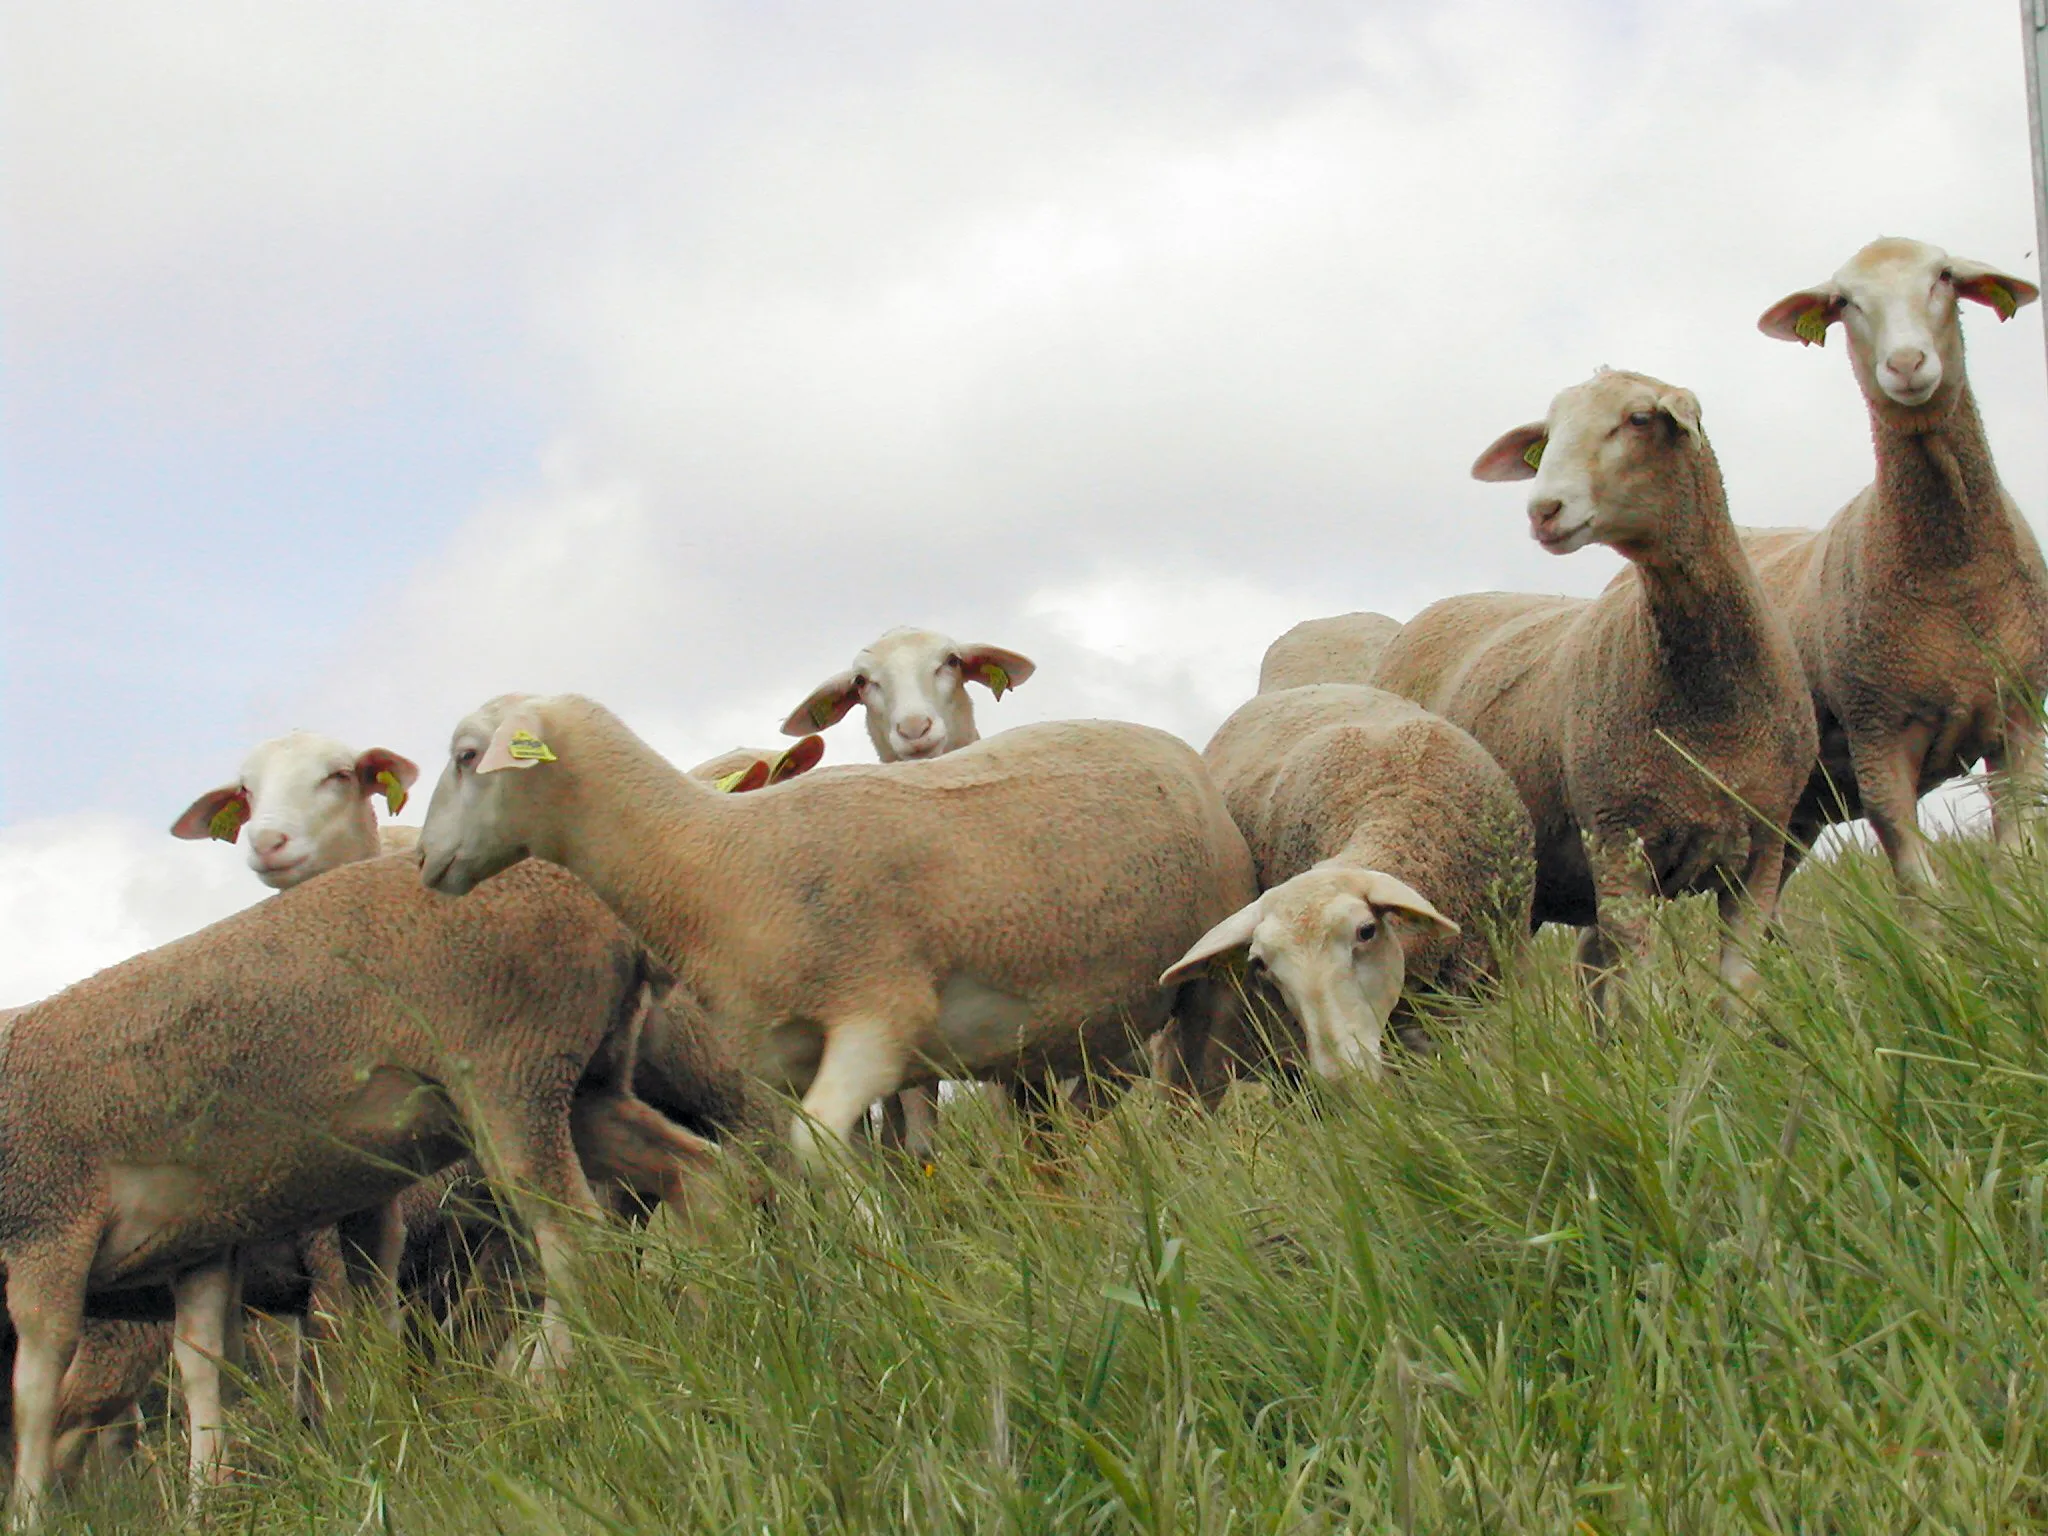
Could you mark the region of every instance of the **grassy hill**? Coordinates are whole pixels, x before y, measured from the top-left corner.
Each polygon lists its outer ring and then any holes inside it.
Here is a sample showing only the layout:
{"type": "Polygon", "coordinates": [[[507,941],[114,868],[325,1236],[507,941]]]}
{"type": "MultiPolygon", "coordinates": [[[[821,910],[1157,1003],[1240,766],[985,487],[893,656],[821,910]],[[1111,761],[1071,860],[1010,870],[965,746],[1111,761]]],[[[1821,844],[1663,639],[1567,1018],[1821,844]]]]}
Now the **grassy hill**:
{"type": "MultiPolygon", "coordinates": [[[[1713,987],[1711,913],[1698,901],[1669,908],[1638,1008],[1603,1042],[1577,1007],[1563,934],[1531,944],[1500,995],[1460,1009],[1441,1055],[1407,1063],[1387,1086],[1240,1091],[1213,1117],[1143,1094],[1041,1143],[972,1103],[949,1117],[934,1167],[865,1176],[874,1221],[840,1189],[785,1188],[771,1220],[728,1222],[698,1244],[663,1226],[643,1238],[600,1233],[583,1302],[584,1354],[559,1395],[542,1398],[492,1370],[483,1344],[434,1360],[359,1328],[328,1362],[344,1399],[318,1431],[297,1427],[280,1392],[259,1382],[240,1405],[237,1482],[213,1499],[211,1524],[242,1532],[1041,1531],[1108,1532],[1982,1532],[2048,1526],[2048,1325],[2043,1214],[2048,1189],[2048,862],[1944,844],[1945,891],[1934,913],[1909,921],[1876,861],[1856,851],[1798,876],[1754,1006],[1723,1017],[1713,987]]],[[[54,1528],[101,1533],[159,1530],[181,1507],[182,1432],[157,1420],[135,1469],[78,1491],[54,1528]]]]}

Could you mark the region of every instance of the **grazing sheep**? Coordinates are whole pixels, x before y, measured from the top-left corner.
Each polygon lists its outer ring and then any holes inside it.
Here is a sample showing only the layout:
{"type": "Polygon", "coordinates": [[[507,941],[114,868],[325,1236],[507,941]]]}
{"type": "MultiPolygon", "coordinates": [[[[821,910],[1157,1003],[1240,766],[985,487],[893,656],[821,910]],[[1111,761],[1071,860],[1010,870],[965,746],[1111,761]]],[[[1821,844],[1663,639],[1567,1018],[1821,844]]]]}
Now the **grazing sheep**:
{"type": "Polygon", "coordinates": [[[822,682],[783,723],[784,734],[797,735],[830,727],[857,704],[864,705],[868,731],[881,762],[914,761],[936,757],[980,740],[967,683],[980,682],[998,700],[1006,690],[1022,685],[1036,670],[1033,662],[1018,653],[990,645],[960,645],[933,631],[902,627],[892,629],[856,655],[851,668],[822,682]]]}
{"type": "Polygon", "coordinates": [[[1402,629],[1399,622],[1385,615],[1372,612],[1359,612],[1299,622],[1271,644],[1263,657],[1257,692],[1265,694],[1317,683],[1371,685],[1380,657],[1402,629]]]}
{"type": "MultiPolygon", "coordinates": [[[[1529,817],[1508,775],[1469,734],[1407,700],[1375,688],[1319,683],[1258,695],[1239,708],[1218,731],[1203,755],[1252,852],[1262,895],[1206,934],[1161,979],[1170,985],[1219,955],[1249,947],[1251,971],[1268,975],[1302,1028],[1312,1069],[1327,1078],[1360,1067],[1376,1079],[1381,1073],[1381,1038],[1406,986],[1461,992],[1494,970],[1493,936],[1528,931],[1534,852],[1529,817]]],[[[1159,1058],[1178,1085],[1215,1088],[1215,1076],[1171,1025],[1159,1058]]]]}
{"type": "MultiPolygon", "coordinates": [[[[1112,722],[1026,726],[928,763],[840,768],[743,797],[720,796],[675,771],[602,706],[567,695],[496,699],[458,723],[421,839],[422,879],[434,889],[460,895],[524,858],[558,862],[581,878],[678,970],[682,990],[751,1046],[755,1071],[803,1099],[792,1142],[806,1163],[818,1160],[821,1136],[841,1143],[876,1098],[943,1075],[1032,1082],[1122,1058],[1162,1025],[1176,1001],[1155,980],[1196,937],[1254,895],[1250,854],[1195,753],[1163,732],[1112,722]]],[[[1226,990],[1203,978],[1181,988],[1178,1007],[1229,1008],[1226,990]]]]}
{"type": "Polygon", "coordinates": [[[1965,368],[1959,300],[1984,304],[2004,319],[2039,295],[2031,283],[1915,240],[1883,239],[1864,247],[1827,283],[1792,294],[1766,311],[1758,325],[1776,339],[1823,345],[1830,325],[1840,322],[1870,419],[1878,477],[1821,529],[1746,531],[1743,541],[1766,593],[1785,611],[1821,724],[1818,763],[1792,821],[1792,833],[1802,846],[1829,821],[1868,816],[1904,888],[1926,890],[1935,881],[1915,812],[1920,796],[1984,760],[1997,843],[2010,846],[2022,832],[2021,809],[2043,770],[2040,701],[2048,686],[2048,572],[2036,537],[1999,480],[1965,368]]]}
{"type": "Polygon", "coordinates": [[[235,1291],[231,1250],[313,1228],[390,1200],[402,1187],[458,1158],[473,1140],[493,1178],[541,1196],[532,1226],[549,1293],[535,1368],[559,1366],[570,1345],[557,1300],[570,1279],[567,1234],[556,1211],[596,1209],[572,1142],[571,1105],[577,1093],[664,1144],[677,1164],[706,1167],[716,1149],[639,1104],[625,1087],[648,988],[661,977],[642,949],[573,878],[538,866],[493,889],[481,910],[443,902],[420,889],[412,861],[380,858],[347,865],[173,943],[128,960],[20,1012],[7,1025],[0,1088],[0,1256],[14,1330],[15,1520],[33,1520],[54,1474],[59,1395],[89,1299],[171,1290],[193,1431],[192,1470],[203,1479],[219,1467],[219,1359],[226,1346],[235,1291]]]}
{"type": "Polygon", "coordinates": [[[1691,393],[1640,375],[1606,370],[1557,396],[1546,420],[1509,431],[1479,457],[1472,474],[1483,480],[1534,479],[1528,509],[1534,538],[1559,555],[1600,541],[1629,558],[1638,576],[1590,600],[1491,593],[1443,599],[1408,623],[1381,660],[1379,682],[1470,731],[1512,777],[1534,823],[1538,859],[1533,919],[1583,926],[1579,957],[1600,1000],[1607,976],[1648,944],[1648,897],[1714,891],[1723,924],[1720,976],[1742,990],[1755,978],[1742,950],[1774,909],[1785,851],[1781,833],[1813,764],[1816,726],[1786,621],[1765,600],[1728,519],[1722,479],[1691,393]]]}

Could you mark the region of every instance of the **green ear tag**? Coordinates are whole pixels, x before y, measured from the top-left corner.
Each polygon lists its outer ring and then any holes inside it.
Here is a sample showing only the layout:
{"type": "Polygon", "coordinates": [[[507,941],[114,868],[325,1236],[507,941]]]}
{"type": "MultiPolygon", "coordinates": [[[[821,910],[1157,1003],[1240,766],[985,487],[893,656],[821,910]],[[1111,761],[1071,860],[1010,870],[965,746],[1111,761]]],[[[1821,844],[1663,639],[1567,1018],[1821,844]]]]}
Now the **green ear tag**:
{"type": "Polygon", "coordinates": [[[1533,470],[1539,468],[1543,455],[1546,443],[1546,439],[1539,438],[1531,442],[1524,450],[1522,456],[1525,463],[1533,470]]]}
{"type": "Polygon", "coordinates": [[[375,778],[385,797],[389,814],[396,815],[402,810],[408,799],[407,791],[398,778],[390,769],[379,771],[375,778]]]}
{"type": "Polygon", "coordinates": [[[831,709],[829,703],[821,699],[813,699],[808,706],[808,714],[815,728],[822,730],[831,723],[830,717],[831,709]]]}
{"type": "Polygon", "coordinates": [[[1988,279],[1981,286],[1983,295],[1994,309],[2002,321],[2010,319],[2017,312],[2018,304],[2011,291],[2002,284],[1988,279]]]}
{"type": "Polygon", "coordinates": [[[237,797],[226,802],[208,821],[209,837],[231,843],[237,841],[240,829],[249,817],[249,807],[244,799],[237,797]]]}
{"type": "Polygon", "coordinates": [[[1823,306],[1815,306],[1802,311],[1795,322],[1795,332],[1804,344],[1825,346],[1826,334],[1830,319],[1823,306]]]}
{"type": "Polygon", "coordinates": [[[743,768],[720,777],[713,782],[717,791],[729,793],[733,792],[746,777],[750,769],[743,768]]]}
{"type": "Polygon", "coordinates": [[[556,756],[544,741],[523,730],[514,730],[507,748],[507,755],[517,761],[553,762],[557,760],[556,756]]]}
{"type": "Polygon", "coordinates": [[[993,697],[999,700],[1003,694],[1011,685],[1007,671],[1000,665],[991,662],[984,664],[981,670],[982,679],[989,688],[993,697]]]}

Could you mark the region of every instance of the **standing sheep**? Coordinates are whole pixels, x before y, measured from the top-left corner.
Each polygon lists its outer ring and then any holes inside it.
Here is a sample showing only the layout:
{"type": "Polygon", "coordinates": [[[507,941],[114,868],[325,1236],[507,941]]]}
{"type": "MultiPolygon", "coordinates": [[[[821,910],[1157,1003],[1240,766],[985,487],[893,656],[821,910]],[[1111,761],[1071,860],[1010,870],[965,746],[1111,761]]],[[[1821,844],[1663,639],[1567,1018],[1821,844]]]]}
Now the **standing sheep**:
{"type": "Polygon", "coordinates": [[[1840,322],[1870,420],[1878,477],[1821,529],[1747,531],[1743,541],[1765,590],[1786,614],[1821,725],[1818,762],[1791,824],[1801,846],[1829,821],[1868,816],[1904,889],[1925,891],[1935,880],[1917,818],[1917,800],[1931,789],[1985,761],[1997,843],[2008,847],[2021,835],[2021,809],[2043,771],[2040,702],[2048,686],[2048,571],[2035,535],[2000,482],[1965,368],[1959,301],[1982,303],[2004,319],[2039,295],[2033,284],[1914,240],[1881,239],[1863,248],[1827,283],[1792,294],[1764,312],[1759,329],[1780,340],[1823,345],[1830,325],[1840,322]]]}
{"type": "Polygon", "coordinates": [[[667,1123],[632,1097],[626,1078],[652,972],[645,953],[573,879],[538,868],[493,892],[484,918],[423,893],[406,860],[359,861],[85,980],[11,1019],[0,1091],[0,1255],[17,1342],[14,1376],[15,1520],[33,1520],[53,1475],[59,1397],[89,1296],[171,1290],[192,1422],[194,1475],[205,1478],[219,1466],[219,1370],[236,1289],[226,1254],[242,1244],[293,1234],[375,1206],[476,1143],[494,1180],[534,1190],[545,1203],[531,1223],[548,1289],[538,1368],[568,1358],[559,1298],[569,1281],[567,1234],[555,1212],[596,1209],[576,1156],[569,1118],[578,1087],[600,1118],[631,1120],[682,1163],[705,1167],[716,1149],[667,1123]]]}
{"type": "Polygon", "coordinates": [[[1024,727],[931,762],[841,769],[741,797],[720,796],[675,771],[604,708],[576,696],[494,699],[458,724],[421,838],[422,878],[431,888],[459,895],[527,857],[572,870],[676,968],[684,990],[735,1034],[750,1038],[755,1070],[803,1099],[792,1141],[807,1163],[818,1160],[821,1137],[840,1144],[876,1098],[945,1075],[1032,1082],[1123,1057],[1179,1007],[1229,1007],[1224,989],[1198,979],[1171,996],[1156,981],[1194,939],[1255,895],[1249,851],[1195,754],[1180,741],[1143,727],[1101,721],[1024,727]]]}
{"type": "MultiPolygon", "coordinates": [[[[1404,698],[1370,687],[1318,684],[1259,694],[1229,717],[1205,750],[1205,760],[1252,852],[1263,895],[1207,933],[1162,979],[1172,983],[1216,956],[1248,947],[1252,972],[1268,974],[1302,1028],[1312,1068],[1325,1077],[1361,1067],[1376,1079],[1381,1072],[1381,1038],[1407,986],[1461,992],[1494,970],[1493,937],[1528,930],[1533,869],[1533,832],[1512,780],[1470,735],[1404,698]]],[[[1200,1062],[1200,1044],[1170,1025],[1159,1058],[1171,1080],[1212,1089],[1215,1075],[1200,1062]]]]}
{"type": "Polygon", "coordinates": [[[1755,974],[1742,951],[1774,909],[1785,851],[1782,833],[1814,761],[1816,726],[1786,621],[1766,601],[1729,520],[1720,472],[1691,393],[1638,374],[1605,370],[1555,398],[1546,420],[1507,432],[1479,457],[1472,474],[1483,481],[1533,479],[1528,508],[1533,537],[1555,555],[1603,542],[1632,561],[1638,580],[1616,583],[1594,600],[1483,593],[1438,601],[1408,623],[1382,659],[1379,682],[1468,730],[1511,775],[1535,825],[1537,872],[1533,919],[1581,925],[1580,963],[1601,1000],[1608,976],[1649,942],[1647,898],[1713,891],[1724,927],[1719,970],[1727,985],[1746,990],[1755,974]]]}
{"type": "Polygon", "coordinates": [[[1372,684],[1380,658],[1402,628],[1400,622],[1369,610],[1299,622],[1271,644],[1262,659],[1257,692],[1264,694],[1315,683],[1372,684]]]}

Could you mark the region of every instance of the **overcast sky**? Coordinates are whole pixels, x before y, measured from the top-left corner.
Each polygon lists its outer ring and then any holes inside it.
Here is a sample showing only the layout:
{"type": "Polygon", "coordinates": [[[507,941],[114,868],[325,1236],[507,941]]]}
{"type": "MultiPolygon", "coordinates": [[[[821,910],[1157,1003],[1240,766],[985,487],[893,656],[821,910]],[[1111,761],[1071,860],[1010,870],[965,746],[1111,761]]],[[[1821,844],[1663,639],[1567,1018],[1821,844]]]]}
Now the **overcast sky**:
{"type": "MultiPolygon", "coordinates": [[[[1139,718],[1201,742],[1252,687],[1263,646],[1297,618],[1367,607],[1402,616],[1461,589],[1596,591],[1615,566],[1604,551],[1548,558],[1526,538],[1521,490],[1467,479],[1476,451],[1602,363],[1644,370],[1696,390],[1740,521],[1818,524],[1870,477],[1869,437],[1840,344],[1807,352],[1759,336],[1755,316],[1884,233],[2034,273],[2019,23],[2011,0],[1620,5],[1531,0],[1414,3],[549,4],[10,3],[0,21],[1,261],[0,1004],[27,1000],[260,896],[236,849],[172,841],[163,828],[258,740],[297,725],[408,753],[435,774],[454,719],[496,691],[575,689],[603,699],[678,760],[775,737],[786,710],[883,628],[915,622],[1026,651],[1041,669],[983,728],[1084,713],[1139,718]]],[[[2040,309],[2005,325],[1972,310],[1970,366],[2007,485],[2033,517],[2048,505],[2040,309]]],[[[830,734],[831,761],[870,755],[857,719],[830,734]]]]}

